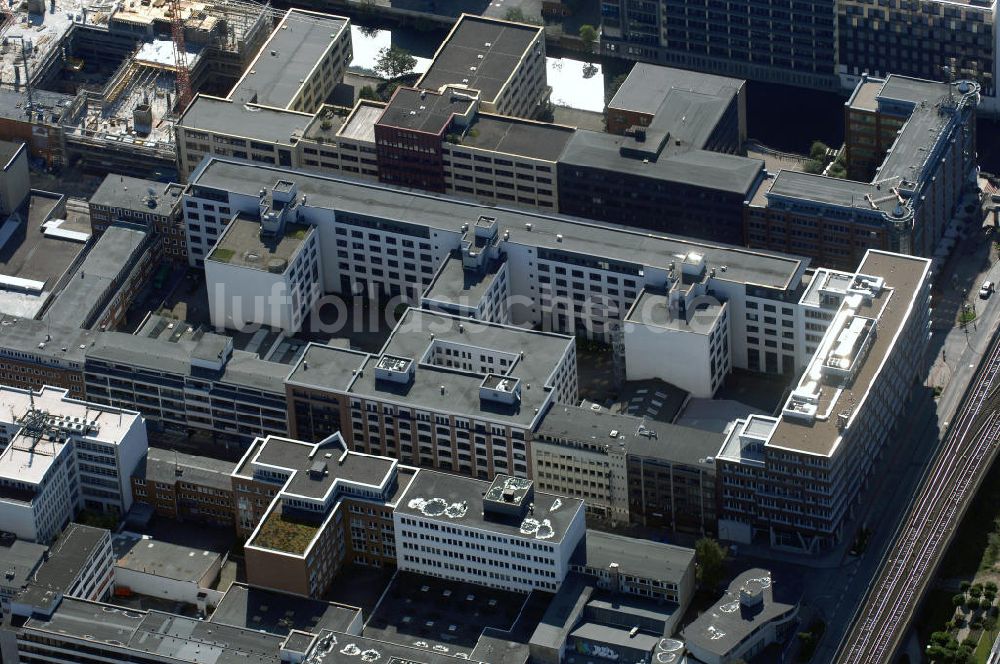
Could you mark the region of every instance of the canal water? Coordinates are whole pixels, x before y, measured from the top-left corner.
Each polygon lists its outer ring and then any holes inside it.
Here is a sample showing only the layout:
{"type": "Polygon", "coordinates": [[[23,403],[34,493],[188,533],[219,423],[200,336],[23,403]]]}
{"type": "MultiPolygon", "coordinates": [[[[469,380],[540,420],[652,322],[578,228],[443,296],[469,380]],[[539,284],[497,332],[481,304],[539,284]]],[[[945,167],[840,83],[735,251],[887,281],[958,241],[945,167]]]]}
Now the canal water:
{"type": "MultiPolygon", "coordinates": [[[[844,106],[846,94],[820,92],[776,84],[749,82],[747,86],[748,136],[778,150],[807,154],[813,141],[820,140],[831,146],[840,146],[844,138],[844,106]]],[[[605,91],[616,75],[627,71],[627,64],[603,67],[598,63],[592,64],[580,59],[547,57],[548,84],[552,87],[551,101],[556,105],[594,112],[603,112],[605,103],[605,91]]],[[[412,53],[417,59],[416,73],[426,71],[436,50],[448,33],[443,30],[400,30],[397,36],[389,29],[364,28],[352,24],[354,56],[351,67],[360,70],[372,70],[381,49],[394,44],[412,53]]],[[[1000,122],[980,120],[978,128],[979,157],[983,170],[1000,174],[1000,122]]]]}

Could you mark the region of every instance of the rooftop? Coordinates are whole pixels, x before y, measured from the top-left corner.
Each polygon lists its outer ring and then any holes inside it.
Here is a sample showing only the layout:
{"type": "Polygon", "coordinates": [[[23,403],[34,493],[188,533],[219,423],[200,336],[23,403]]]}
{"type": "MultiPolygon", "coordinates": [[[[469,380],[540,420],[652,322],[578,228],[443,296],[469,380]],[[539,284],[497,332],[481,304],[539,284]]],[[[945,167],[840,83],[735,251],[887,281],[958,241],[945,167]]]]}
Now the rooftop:
{"type": "Polygon", "coordinates": [[[374,131],[374,126],[384,111],[386,105],[372,101],[361,101],[355,107],[338,133],[339,136],[349,139],[371,143],[375,142],[374,131]]]}
{"type": "Polygon", "coordinates": [[[324,652],[321,659],[316,659],[324,664],[355,664],[359,661],[375,661],[387,664],[484,664],[468,658],[460,658],[453,655],[440,653],[426,648],[395,643],[342,633],[332,633],[324,631],[316,641],[310,654],[310,658],[324,652]]]}
{"type": "Polygon", "coordinates": [[[654,422],[630,415],[612,413],[602,407],[598,412],[591,408],[555,404],[548,411],[535,433],[536,440],[542,437],[611,446],[623,445],[629,455],[695,465],[703,463],[705,458],[714,456],[724,439],[719,433],[661,422],[654,422]]]}
{"type": "Polygon", "coordinates": [[[39,566],[48,547],[44,545],[17,539],[8,544],[0,542],[0,557],[3,561],[0,565],[0,570],[5,576],[0,579],[0,587],[13,588],[22,588],[27,584],[32,573],[39,566]]]}
{"type": "Polygon", "coordinates": [[[740,645],[742,641],[771,621],[790,617],[797,607],[798,599],[793,590],[784,586],[775,587],[771,573],[767,570],[757,568],[748,570],[736,577],[720,600],[709,609],[701,614],[683,630],[683,637],[686,642],[705,652],[724,656],[740,645]]]}
{"type": "Polygon", "coordinates": [[[466,116],[475,102],[469,95],[462,93],[428,91],[405,87],[398,87],[377,122],[377,125],[400,128],[437,135],[444,134],[454,116],[466,116]]]}
{"type": "Polygon", "coordinates": [[[18,594],[16,601],[25,604],[42,609],[47,609],[53,605],[61,595],[69,589],[109,535],[108,530],[70,523],[50,548],[48,560],[39,567],[37,573],[25,589],[18,594]]]}
{"type": "Polygon", "coordinates": [[[687,318],[679,318],[670,307],[670,295],[659,289],[644,288],[625,317],[627,322],[642,325],[702,334],[710,334],[715,327],[717,322],[724,312],[725,305],[713,300],[699,302],[693,307],[686,309],[687,318]]]}
{"type": "Polygon", "coordinates": [[[211,622],[255,630],[261,630],[282,636],[287,635],[292,629],[316,633],[324,629],[339,632],[346,632],[352,629],[355,621],[359,622],[360,610],[354,607],[248,586],[240,583],[234,583],[225,594],[210,618],[211,622]]]}
{"type": "Polygon", "coordinates": [[[134,475],[148,482],[158,482],[170,484],[180,481],[200,486],[206,486],[230,492],[232,487],[230,476],[235,467],[235,463],[205,456],[200,456],[150,447],[147,454],[145,464],[140,464],[134,475]]]}
{"type": "Polygon", "coordinates": [[[189,130],[200,130],[290,146],[293,138],[301,135],[314,117],[310,114],[293,111],[268,108],[205,95],[198,93],[177,123],[189,130]]]}
{"type": "Polygon", "coordinates": [[[529,48],[542,32],[542,27],[490,19],[470,14],[463,14],[439,48],[429,69],[418,82],[418,87],[435,91],[448,84],[464,85],[471,89],[480,90],[483,101],[494,102],[523,58],[527,58],[529,48]]]}
{"type": "MultiPolygon", "coordinates": [[[[494,513],[485,514],[483,510],[484,497],[491,484],[481,480],[421,468],[410,483],[396,508],[396,512],[446,524],[457,524],[467,527],[496,532],[511,537],[533,540],[562,542],[570,525],[584,504],[581,499],[553,495],[535,490],[533,494],[534,509],[524,519],[514,516],[507,518],[494,513]]],[[[515,481],[528,481],[509,478],[515,481]]]]}
{"type": "Polygon", "coordinates": [[[930,260],[922,258],[869,250],[858,269],[858,274],[884,279],[884,285],[868,304],[857,295],[846,298],[809,365],[800,380],[796,391],[818,392],[815,417],[807,419],[783,415],[767,443],[768,447],[787,449],[803,453],[830,456],[836,451],[843,434],[838,424],[838,415],[845,410],[851,414],[859,411],[886,359],[894,352],[898,335],[909,319],[914,307],[927,306],[917,300],[928,277],[930,260]],[[823,380],[821,366],[826,359],[826,353],[836,341],[842,327],[836,321],[848,318],[850,312],[855,316],[875,319],[879,333],[875,335],[852,380],[840,385],[828,385],[823,380]]]}
{"type": "Polygon", "coordinates": [[[318,386],[343,391],[347,391],[354,378],[354,374],[362,368],[369,358],[368,353],[330,346],[310,343],[300,357],[288,377],[288,382],[310,386],[318,386]]]}
{"type": "Polygon", "coordinates": [[[247,541],[247,545],[255,547],[280,551],[296,555],[304,554],[316,536],[320,529],[319,525],[285,515],[280,504],[264,516],[252,539],[247,541]]]}
{"type": "Polygon", "coordinates": [[[192,548],[162,541],[155,541],[146,537],[127,532],[114,535],[112,542],[117,561],[116,567],[168,579],[198,584],[214,581],[207,576],[220,561],[220,554],[216,552],[192,548]]]}
{"type": "Polygon", "coordinates": [[[584,540],[578,546],[571,561],[572,564],[598,570],[605,570],[613,563],[618,563],[622,574],[677,583],[694,567],[695,550],[650,540],[621,536],[594,530],[588,529],[584,540]]]}
{"type": "Polygon", "coordinates": [[[701,252],[710,266],[728,266],[725,272],[717,272],[716,279],[780,289],[796,288],[809,260],[786,254],[721,245],[557,216],[483,205],[431,194],[416,193],[379,185],[304,173],[291,174],[281,169],[212,158],[191,182],[197,185],[256,196],[261,188],[271,187],[277,179],[294,179],[300,195],[308,195],[311,206],[356,213],[458,233],[462,223],[470,223],[484,215],[497,218],[499,236],[510,230],[510,242],[588,256],[601,256],[632,265],[659,267],[663,269],[692,251],[701,252]]]}
{"type": "Polygon", "coordinates": [[[465,269],[461,258],[456,256],[450,256],[445,261],[432,282],[427,288],[422,299],[467,307],[475,308],[498,274],[504,264],[490,264],[482,273],[478,271],[465,269]]]}
{"type": "Polygon", "coordinates": [[[247,268],[282,273],[287,269],[296,253],[313,231],[311,226],[289,223],[285,224],[279,236],[269,237],[262,235],[260,222],[237,214],[226,227],[207,260],[247,268]]]}
{"type": "Polygon", "coordinates": [[[114,224],[107,228],[90,250],[83,262],[63,289],[45,311],[43,319],[52,324],[63,326],[89,327],[95,317],[99,315],[109,296],[109,291],[125,271],[131,269],[136,258],[152,245],[146,243],[150,233],[136,226],[114,224]]]}
{"type": "Polygon", "coordinates": [[[739,79],[674,68],[641,63],[636,63],[608,105],[608,109],[620,109],[652,114],[656,114],[673,90],[682,90],[716,96],[727,101],[731,100],[746,83],[739,79]]]}
{"type": "Polygon", "coordinates": [[[26,143],[19,141],[14,141],[0,140],[0,169],[6,170],[12,161],[22,150],[26,143]]]}
{"type": "Polygon", "coordinates": [[[175,184],[166,185],[160,182],[116,174],[109,174],[104,179],[98,189],[90,198],[90,204],[126,209],[131,211],[168,216],[179,203],[182,187],[175,184]]]}
{"type": "Polygon", "coordinates": [[[462,135],[458,145],[478,148],[505,154],[556,162],[575,132],[573,128],[554,124],[537,122],[511,117],[478,113],[467,131],[462,135]]]}
{"type": "Polygon", "coordinates": [[[290,9],[262,46],[257,56],[247,68],[243,76],[228,95],[236,101],[251,102],[265,106],[285,109],[291,105],[310,76],[337,37],[348,23],[348,19],[299,9],[290,9]]]}

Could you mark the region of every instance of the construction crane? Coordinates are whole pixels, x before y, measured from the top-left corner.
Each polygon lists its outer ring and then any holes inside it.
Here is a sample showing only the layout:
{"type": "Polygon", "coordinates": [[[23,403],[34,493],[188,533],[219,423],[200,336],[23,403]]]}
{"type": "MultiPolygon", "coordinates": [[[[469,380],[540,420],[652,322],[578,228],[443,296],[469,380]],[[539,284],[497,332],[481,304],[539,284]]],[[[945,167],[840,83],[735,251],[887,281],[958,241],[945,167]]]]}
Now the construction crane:
{"type": "Polygon", "coordinates": [[[174,59],[176,70],[177,108],[179,112],[183,112],[192,98],[192,93],[184,35],[184,24],[181,9],[181,0],[171,0],[172,15],[171,20],[171,28],[174,59]]]}

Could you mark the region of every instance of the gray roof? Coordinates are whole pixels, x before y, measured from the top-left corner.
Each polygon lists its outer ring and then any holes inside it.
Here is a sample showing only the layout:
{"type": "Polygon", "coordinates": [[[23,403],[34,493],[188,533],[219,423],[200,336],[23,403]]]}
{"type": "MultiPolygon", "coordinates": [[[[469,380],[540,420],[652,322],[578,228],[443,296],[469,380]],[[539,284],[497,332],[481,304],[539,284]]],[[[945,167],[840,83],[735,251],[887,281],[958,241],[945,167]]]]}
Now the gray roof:
{"type": "Polygon", "coordinates": [[[659,641],[660,637],[641,632],[632,635],[629,630],[591,622],[584,622],[571,632],[571,636],[599,643],[604,643],[649,652],[653,650],[659,641]]]}
{"type": "Polygon", "coordinates": [[[482,100],[489,102],[494,101],[533,42],[542,31],[542,27],[514,23],[467,14],[463,14],[435,55],[431,66],[418,83],[418,87],[435,90],[447,84],[463,84],[482,93],[482,100]]]}
{"type": "MultiPolygon", "coordinates": [[[[512,538],[531,540],[536,539],[534,535],[523,533],[520,528],[522,520],[517,518],[506,518],[484,514],[483,507],[484,495],[491,484],[485,481],[421,468],[416,474],[395,511],[402,514],[446,524],[496,532],[512,538]],[[424,500],[441,499],[449,503],[465,503],[467,508],[463,516],[451,517],[445,515],[431,516],[424,514],[418,506],[411,506],[411,502],[419,498],[424,500]]],[[[555,534],[542,542],[561,543],[571,523],[585,504],[580,499],[555,495],[534,490],[534,509],[532,518],[540,521],[548,519],[555,534]]]]}
{"type": "Polygon", "coordinates": [[[728,101],[745,85],[745,81],[739,79],[668,67],[642,63],[636,63],[608,105],[609,108],[628,110],[650,114],[656,114],[672,90],[687,90],[704,94],[715,95],[728,101]]]}
{"type": "Polygon", "coordinates": [[[261,105],[287,109],[309,75],[318,64],[336,37],[348,22],[346,18],[292,9],[286,15],[263,45],[254,61],[248,66],[244,75],[230,93],[229,97],[237,101],[247,102],[252,101],[261,105]]]}
{"type": "Polygon", "coordinates": [[[227,225],[212,251],[206,260],[264,271],[280,268],[279,274],[285,271],[292,262],[298,251],[313,231],[312,227],[300,224],[288,223],[284,225],[280,236],[266,237],[261,236],[261,221],[248,218],[239,212],[227,225]]]}
{"type": "Polygon", "coordinates": [[[441,412],[454,413],[464,417],[475,416],[526,427],[532,425],[548,398],[551,377],[566,352],[575,343],[570,336],[498,325],[410,308],[399,321],[396,329],[405,333],[393,333],[383,348],[382,354],[411,359],[418,364],[432,342],[447,341],[523,355],[506,374],[521,380],[521,397],[513,406],[481,400],[479,390],[484,374],[423,363],[416,366],[412,383],[402,384],[376,380],[375,371],[378,356],[371,355],[351,385],[350,393],[365,397],[404,403],[409,406],[441,412]]]}
{"type": "Polygon", "coordinates": [[[323,638],[331,635],[331,646],[321,660],[325,664],[358,664],[359,658],[358,653],[373,651],[379,655],[377,662],[387,664],[484,664],[472,659],[459,658],[453,655],[439,653],[427,648],[407,645],[353,635],[323,631],[314,644],[312,653],[323,652],[323,638]]]}
{"type": "MultiPolygon", "coordinates": [[[[32,100],[36,112],[43,111],[43,124],[57,125],[63,113],[73,102],[75,97],[71,95],[33,88],[32,93],[32,100]]],[[[27,100],[25,92],[6,89],[0,89],[0,117],[22,121],[26,120],[26,113],[27,100]]]]}
{"type": "Polygon", "coordinates": [[[113,294],[110,290],[124,269],[133,267],[129,264],[145,249],[148,232],[135,226],[127,226],[115,224],[105,230],[68,283],[44,313],[44,319],[54,325],[86,327],[106,304],[106,300],[113,294]]]}
{"type": "Polygon", "coordinates": [[[157,611],[141,611],[65,597],[50,619],[30,618],[25,625],[25,629],[54,633],[58,639],[67,637],[108,643],[131,650],[192,664],[273,664],[278,658],[282,637],[157,611]]]}
{"type": "Polygon", "coordinates": [[[570,632],[580,619],[586,605],[595,591],[595,584],[593,578],[572,571],[565,578],[558,591],[549,604],[541,620],[531,636],[530,645],[557,650],[565,644],[570,632]]]}
{"type": "Polygon", "coordinates": [[[14,540],[9,547],[0,545],[0,572],[12,574],[12,578],[3,577],[0,581],[0,586],[5,586],[11,588],[20,588],[26,585],[31,574],[42,561],[43,556],[48,547],[41,544],[20,540],[14,540]]]}
{"type": "Polygon", "coordinates": [[[466,115],[474,101],[466,96],[457,96],[446,94],[431,93],[407,87],[398,87],[375,125],[401,128],[440,136],[446,130],[454,115],[466,115]]]}
{"type": "Polygon", "coordinates": [[[150,447],[147,454],[145,464],[140,464],[134,475],[149,482],[158,482],[170,484],[181,481],[201,486],[206,486],[222,490],[231,491],[232,487],[230,475],[235,467],[236,463],[205,456],[198,456],[185,453],[150,447]]]}
{"type": "Polygon", "coordinates": [[[210,584],[214,579],[208,577],[215,565],[219,563],[220,556],[217,552],[183,546],[167,542],[149,539],[127,533],[114,535],[112,542],[117,561],[116,567],[168,579],[198,584],[203,581],[210,584]]]}
{"type": "Polygon", "coordinates": [[[196,178],[195,184],[257,197],[261,187],[270,187],[278,179],[295,180],[300,194],[308,195],[310,206],[379,217],[457,233],[461,224],[471,222],[483,215],[496,217],[500,236],[509,229],[511,242],[592,256],[601,256],[632,264],[665,268],[681,255],[694,251],[702,253],[711,266],[727,266],[727,271],[716,273],[716,279],[755,284],[780,289],[796,287],[809,260],[790,255],[736,247],[601,224],[555,215],[548,215],[499,207],[492,207],[431,194],[419,193],[377,185],[232,161],[212,159],[196,178]],[[532,224],[532,231],[527,233],[525,224],[532,224]]]}
{"type": "Polygon", "coordinates": [[[650,540],[621,536],[594,530],[588,529],[585,537],[576,550],[571,561],[573,565],[605,571],[611,563],[619,563],[621,574],[647,579],[653,579],[677,583],[693,568],[695,553],[693,549],[671,545],[650,540]]]}
{"type": "Polygon", "coordinates": [[[236,582],[227,591],[211,616],[211,622],[255,630],[260,630],[283,636],[294,630],[316,633],[324,629],[339,632],[347,632],[361,612],[358,608],[244,585],[236,582]]]}
{"type": "Polygon", "coordinates": [[[115,208],[121,208],[137,212],[168,216],[179,203],[182,187],[175,184],[166,185],[156,181],[117,174],[108,174],[90,199],[90,203],[115,208]]]}
{"type": "Polygon", "coordinates": [[[24,148],[25,144],[20,141],[15,142],[13,141],[0,140],[0,168],[5,169],[10,163],[13,158],[24,148]]]}
{"type": "Polygon", "coordinates": [[[355,372],[361,369],[369,357],[368,353],[314,343],[310,343],[289,375],[287,381],[307,385],[346,391],[353,380],[355,372]]]}
{"type": "Polygon", "coordinates": [[[722,191],[742,195],[748,195],[763,169],[763,161],[756,159],[696,149],[676,154],[664,154],[654,161],[624,157],[619,153],[623,145],[631,145],[635,141],[628,137],[578,129],[568,143],[560,161],[560,165],[602,169],[651,179],[722,191]]]}
{"type": "Polygon", "coordinates": [[[101,336],[101,332],[72,327],[56,325],[49,325],[46,321],[27,319],[4,315],[0,317],[0,348],[7,352],[23,353],[50,362],[83,364],[86,351],[101,336]]]}
{"type": "Polygon", "coordinates": [[[245,463],[235,470],[236,474],[246,477],[254,475],[252,463],[265,464],[293,472],[282,492],[318,499],[325,497],[338,479],[378,487],[390,477],[396,466],[396,461],[388,457],[374,456],[351,452],[345,454],[346,448],[340,439],[322,446],[312,455],[313,445],[294,440],[273,436],[255,441],[253,449],[245,456],[245,463]],[[318,461],[323,463],[325,472],[315,477],[310,471],[318,461]]]}
{"type": "Polygon", "coordinates": [[[483,272],[465,269],[461,258],[457,256],[449,256],[444,262],[432,282],[427,288],[423,297],[423,301],[430,300],[451,304],[457,304],[474,308],[478,305],[486,291],[494,281],[502,264],[490,263],[483,272]]]}
{"type": "Polygon", "coordinates": [[[108,530],[70,523],[51,547],[49,553],[49,558],[39,569],[27,588],[17,595],[16,601],[36,607],[47,608],[69,589],[76,580],[85,566],[94,556],[97,549],[108,535],[108,530]]]}
{"type": "Polygon", "coordinates": [[[614,413],[602,408],[599,412],[588,408],[555,404],[546,415],[536,431],[536,437],[549,437],[558,440],[604,443],[610,445],[624,445],[629,455],[697,466],[705,457],[713,456],[718,452],[724,437],[719,433],[661,422],[648,422],[643,418],[614,413]],[[654,432],[655,437],[640,434],[640,430],[654,432]],[[610,431],[617,431],[618,437],[611,438],[610,431]]]}
{"type": "Polygon", "coordinates": [[[246,104],[198,94],[185,111],[178,124],[188,129],[199,130],[274,143],[290,146],[293,135],[301,135],[312,119],[312,115],[300,112],[267,108],[258,105],[246,104]]]}
{"type": "Polygon", "coordinates": [[[575,132],[573,128],[554,124],[535,122],[512,117],[479,113],[462,139],[460,145],[452,146],[453,151],[463,146],[475,147],[508,155],[519,156],[556,162],[575,132]]]}
{"type": "Polygon", "coordinates": [[[734,650],[744,639],[770,621],[784,617],[796,608],[799,599],[794,588],[775,587],[770,571],[756,568],[745,571],[734,579],[727,591],[717,603],[701,614],[682,631],[684,640],[700,649],[723,657],[734,650]],[[763,593],[763,604],[758,610],[750,610],[740,605],[741,590],[763,593]],[[731,610],[734,602],[738,610],[731,610]]]}

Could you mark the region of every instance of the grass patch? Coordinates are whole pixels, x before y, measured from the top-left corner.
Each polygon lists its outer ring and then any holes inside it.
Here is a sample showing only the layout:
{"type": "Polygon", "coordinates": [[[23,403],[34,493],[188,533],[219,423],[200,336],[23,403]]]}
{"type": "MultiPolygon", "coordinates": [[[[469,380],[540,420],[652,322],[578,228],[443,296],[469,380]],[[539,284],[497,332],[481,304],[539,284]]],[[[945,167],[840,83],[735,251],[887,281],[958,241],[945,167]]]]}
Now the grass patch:
{"type": "Polygon", "coordinates": [[[299,555],[303,554],[319,528],[313,525],[290,520],[282,516],[278,510],[274,510],[263,523],[257,536],[252,545],[299,555]]]}
{"type": "Polygon", "coordinates": [[[974,661],[978,664],[986,664],[994,642],[998,633],[997,629],[992,631],[984,632],[974,652],[974,661]]]}
{"type": "Polygon", "coordinates": [[[977,318],[977,313],[972,309],[964,309],[959,315],[958,320],[960,324],[965,324],[969,323],[973,321],[977,318]]]}
{"type": "Polygon", "coordinates": [[[210,258],[215,261],[229,263],[235,254],[234,250],[226,248],[217,248],[210,258]]]}

